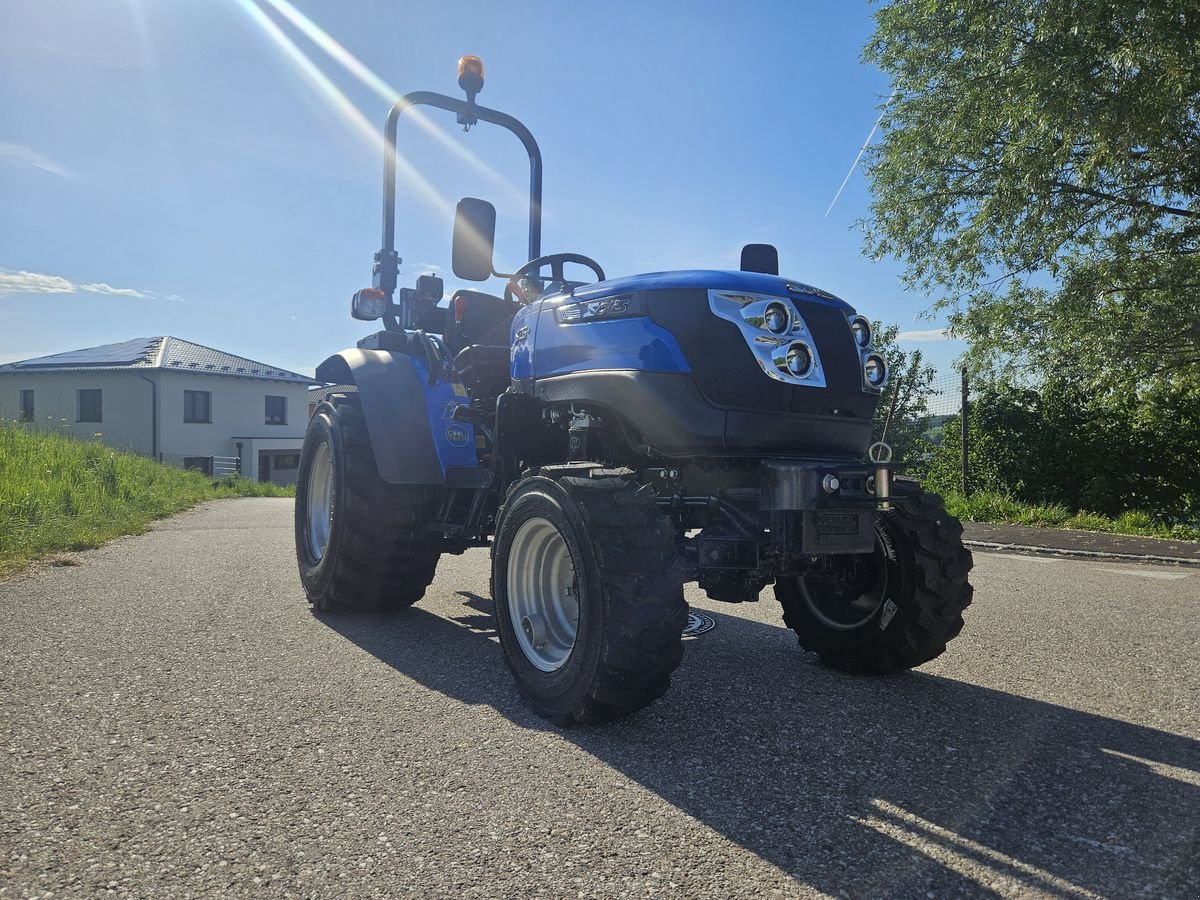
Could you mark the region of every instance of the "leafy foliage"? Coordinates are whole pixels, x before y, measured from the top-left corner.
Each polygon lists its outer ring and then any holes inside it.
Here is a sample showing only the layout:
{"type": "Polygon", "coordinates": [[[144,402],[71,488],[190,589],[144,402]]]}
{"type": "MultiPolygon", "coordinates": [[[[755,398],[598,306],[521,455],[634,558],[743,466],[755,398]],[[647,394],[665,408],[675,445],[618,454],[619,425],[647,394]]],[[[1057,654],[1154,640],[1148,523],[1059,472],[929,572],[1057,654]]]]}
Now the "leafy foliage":
{"type": "Polygon", "coordinates": [[[873,424],[873,440],[885,439],[892,447],[897,460],[908,462],[915,460],[925,449],[924,436],[928,412],[927,405],[930,389],[935,373],[933,367],[926,365],[920,349],[907,354],[897,343],[898,326],[894,324],[885,325],[877,320],[872,323],[873,345],[884,357],[888,365],[889,379],[882,392],[875,412],[873,424]]]}
{"type": "MultiPolygon", "coordinates": [[[[1038,390],[997,383],[985,385],[972,399],[969,427],[971,484],[978,491],[1006,496],[1025,503],[1047,503],[1114,516],[1135,510],[1150,511],[1158,523],[1200,525],[1200,394],[1181,378],[1176,382],[1161,380],[1139,394],[1118,391],[1091,393],[1073,381],[1049,381],[1038,390]]],[[[959,489],[961,421],[957,416],[946,425],[946,442],[934,452],[923,476],[933,490],[948,492],[959,489]]]]}
{"type": "Polygon", "coordinates": [[[874,197],[866,230],[868,251],[875,257],[894,255],[903,261],[908,286],[935,297],[934,308],[948,311],[955,332],[969,339],[976,363],[1054,375],[1068,371],[1094,385],[1131,384],[1200,365],[1200,76],[1200,7],[1192,0],[896,0],[876,10],[877,31],[863,54],[890,75],[896,92],[884,111],[882,137],[867,166],[874,197]]]}

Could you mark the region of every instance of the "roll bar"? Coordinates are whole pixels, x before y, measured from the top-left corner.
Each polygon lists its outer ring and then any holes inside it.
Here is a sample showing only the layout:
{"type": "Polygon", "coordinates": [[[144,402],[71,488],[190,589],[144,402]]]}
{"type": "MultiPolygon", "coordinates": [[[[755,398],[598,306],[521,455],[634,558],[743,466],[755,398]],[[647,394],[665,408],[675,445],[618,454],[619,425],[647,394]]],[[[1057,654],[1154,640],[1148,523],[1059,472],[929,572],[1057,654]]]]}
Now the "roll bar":
{"type": "Polygon", "coordinates": [[[404,95],[390,108],[385,127],[385,143],[382,247],[374,256],[373,286],[391,297],[396,289],[400,259],[395,250],[396,162],[396,144],[398,120],[403,113],[414,106],[427,105],[456,113],[458,122],[468,127],[482,120],[506,128],[519,139],[527,151],[530,162],[530,189],[528,258],[532,260],[541,255],[542,160],[539,147],[530,131],[517,118],[473,103],[473,94],[470,100],[462,100],[434,92],[420,91],[404,95]]]}

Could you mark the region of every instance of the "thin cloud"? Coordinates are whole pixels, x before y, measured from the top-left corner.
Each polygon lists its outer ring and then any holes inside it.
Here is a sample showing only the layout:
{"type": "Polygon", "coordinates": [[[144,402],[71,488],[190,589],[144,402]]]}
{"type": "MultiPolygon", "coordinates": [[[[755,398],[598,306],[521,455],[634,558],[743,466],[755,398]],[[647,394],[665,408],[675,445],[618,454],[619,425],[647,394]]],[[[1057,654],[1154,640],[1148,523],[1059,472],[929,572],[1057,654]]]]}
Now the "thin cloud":
{"type": "Polygon", "coordinates": [[[79,291],[116,296],[121,296],[146,299],[155,299],[157,295],[129,288],[116,288],[104,283],[96,283],[92,284],[83,284],[79,285],[79,291]]]}
{"type": "Polygon", "coordinates": [[[63,277],[22,271],[0,270],[0,297],[15,294],[74,293],[76,288],[73,283],[63,277]]]}
{"type": "Polygon", "coordinates": [[[115,287],[103,282],[77,284],[62,276],[31,272],[0,269],[0,297],[19,295],[42,294],[71,294],[88,293],[109,296],[151,300],[164,300],[170,302],[186,302],[184,298],[176,294],[161,295],[155,292],[129,288],[115,287]]]}
{"type": "Polygon", "coordinates": [[[945,328],[940,329],[918,330],[901,332],[897,334],[897,340],[901,341],[916,342],[944,341],[952,339],[945,328]]]}
{"type": "Polygon", "coordinates": [[[0,161],[9,161],[30,166],[68,180],[77,180],[77,175],[70,169],[53,159],[25,145],[7,142],[0,142],[0,161]]]}

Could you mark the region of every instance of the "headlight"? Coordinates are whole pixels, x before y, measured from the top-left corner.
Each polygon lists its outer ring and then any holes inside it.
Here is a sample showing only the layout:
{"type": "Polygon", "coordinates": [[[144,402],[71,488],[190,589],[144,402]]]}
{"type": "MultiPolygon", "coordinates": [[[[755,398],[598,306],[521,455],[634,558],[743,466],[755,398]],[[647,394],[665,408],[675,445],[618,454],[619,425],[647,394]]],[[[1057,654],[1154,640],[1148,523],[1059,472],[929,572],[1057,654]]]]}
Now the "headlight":
{"type": "Polygon", "coordinates": [[[880,388],[887,382],[887,369],[886,364],[882,356],[876,353],[871,353],[864,359],[864,375],[869,385],[875,388],[880,388]]]}
{"type": "Polygon", "coordinates": [[[850,321],[850,326],[856,343],[858,347],[863,348],[870,346],[871,340],[873,335],[869,321],[865,317],[859,316],[853,316],[850,321]]]}
{"type": "Polygon", "coordinates": [[[786,371],[797,378],[803,378],[809,374],[813,365],[813,354],[809,347],[801,342],[793,342],[788,348],[785,359],[786,371]]]}
{"type": "Polygon", "coordinates": [[[790,317],[786,309],[782,304],[772,303],[766,309],[764,315],[764,322],[766,329],[775,334],[783,334],[788,331],[790,317]]]}

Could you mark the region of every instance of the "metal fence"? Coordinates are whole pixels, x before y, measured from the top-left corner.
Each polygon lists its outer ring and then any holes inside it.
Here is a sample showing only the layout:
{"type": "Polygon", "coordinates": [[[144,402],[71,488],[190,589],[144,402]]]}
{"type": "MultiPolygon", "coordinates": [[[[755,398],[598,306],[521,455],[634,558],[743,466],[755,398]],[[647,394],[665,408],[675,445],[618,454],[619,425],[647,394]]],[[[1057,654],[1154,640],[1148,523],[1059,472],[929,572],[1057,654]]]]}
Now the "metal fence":
{"type": "Polygon", "coordinates": [[[961,475],[961,490],[966,494],[970,492],[968,457],[970,433],[959,426],[962,421],[969,421],[970,399],[970,385],[965,371],[944,371],[936,374],[928,386],[906,384],[900,376],[888,394],[876,420],[875,438],[902,442],[904,456],[918,469],[949,442],[954,442],[959,452],[961,475]]]}
{"type": "Polygon", "coordinates": [[[233,456],[192,456],[177,454],[164,454],[160,453],[158,457],[160,462],[180,468],[196,470],[218,479],[241,474],[241,458],[233,456]]]}

